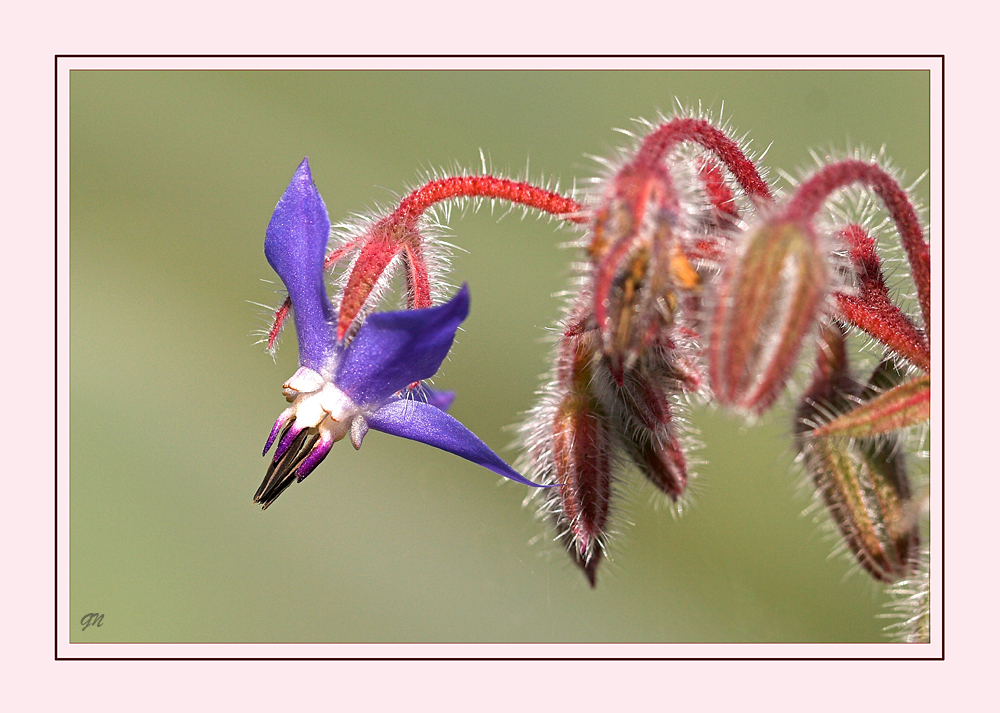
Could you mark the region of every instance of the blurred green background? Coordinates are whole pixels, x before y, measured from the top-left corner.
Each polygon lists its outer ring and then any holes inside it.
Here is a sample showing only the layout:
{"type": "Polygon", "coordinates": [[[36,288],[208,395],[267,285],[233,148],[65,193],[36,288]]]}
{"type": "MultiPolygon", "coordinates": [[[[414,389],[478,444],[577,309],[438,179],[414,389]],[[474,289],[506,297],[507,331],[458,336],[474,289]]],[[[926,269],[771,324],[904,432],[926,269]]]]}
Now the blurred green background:
{"type": "MultiPolygon", "coordinates": [[[[830,557],[833,544],[803,511],[810,500],[795,488],[787,412],[775,412],[755,428],[708,408],[692,412],[705,444],[693,508],[676,520],[641,479],[630,474],[614,520],[620,534],[593,590],[522,501],[527,490],[451,455],[373,432],[358,453],[342,442],[314,474],[263,513],[250,502],[266,468],[259,449],[284,403],[279,389],[297,365],[294,334],[287,332],[275,363],[254,340],[267,320],[253,302],[278,303],[273,274],[261,253],[264,228],[294,169],[306,154],[333,221],[392,199],[428,168],[456,164],[478,168],[480,147],[501,170],[554,176],[565,186],[599,172],[585,154],[608,155],[626,140],[611,130],[681,103],[720,109],[760,152],[773,141],[764,164],[792,172],[811,164],[808,149],[880,144],[911,179],[929,167],[929,74],[903,71],[625,72],[73,71],[71,79],[71,618],[104,612],[103,627],[71,628],[73,642],[778,642],[881,641],[883,593],[843,557],[830,557]]],[[[453,216],[454,282],[469,281],[473,312],[436,384],[459,392],[452,413],[510,461],[511,426],[531,405],[548,353],[543,331],[555,320],[571,254],[557,246],[574,235],[543,220],[491,217],[488,211],[453,216]]]]}

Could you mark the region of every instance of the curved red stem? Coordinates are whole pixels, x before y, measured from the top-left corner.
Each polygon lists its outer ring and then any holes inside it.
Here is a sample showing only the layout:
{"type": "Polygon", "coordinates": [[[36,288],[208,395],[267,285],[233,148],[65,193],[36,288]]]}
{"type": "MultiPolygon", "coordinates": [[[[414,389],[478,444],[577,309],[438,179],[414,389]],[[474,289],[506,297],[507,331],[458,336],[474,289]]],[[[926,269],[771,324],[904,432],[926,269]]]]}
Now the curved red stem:
{"type": "Polygon", "coordinates": [[[549,214],[558,215],[574,223],[584,223],[587,219],[584,213],[584,207],[575,200],[535,186],[529,183],[500,178],[488,175],[448,177],[431,181],[407,195],[389,218],[392,223],[412,223],[434,204],[451,198],[470,197],[499,199],[536,209],[549,214]]]}
{"type": "Polygon", "coordinates": [[[902,245],[907,255],[924,322],[926,335],[929,341],[931,320],[930,309],[930,252],[915,209],[906,193],[892,177],[876,164],[870,164],[857,160],[846,160],[824,167],[800,186],[786,207],[785,218],[798,223],[810,222],[825,202],[834,191],[855,183],[860,183],[871,189],[880,199],[897,227],[902,245]]]}
{"type": "MultiPolygon", "coordinates": [[[[573,223],[585,223],[588,219],[584,206],[573,199],[528,183],[486,175],[447,177],[433,180],[408,194],[391,214],[381,219],[364,235],[333,251],[325,258],[324,267],[328,272],[341,258],[361,246],[363,251],[376,232],[383,236],[418,236],[411,244],[395,246],[389,259],[403,249],[409,297],[409,307],[414,308],[430,306],[429,280],[417,229],[417,221],[432,205],[449,199],[465,197],[499,199],[561,217],[573,223]]],[[[338,317],[338,338],[342,338],[367,297],[374,282],[371,269],[358,260],[349,279],[338,317]],[[348,292],[362,286],[361,301],[346,298],[348,292]]],[[[275,312],[274,320],[268,334],[268,348],[272,349],[284,322],[290,311],[290,302],[287,298],[275,312]]],[[[388,263],[385,247],[379,250],[378,275],[388,263]]]]}
{"type": "Polygon", "coordinates": [[[658,163],[672,150],[681,144],[689,141],[699,144],[713,153],[731,173],[749,197],[756,202],[769,202],[773,199],[770,189],[754,165],[747,157],[736,142],[731,139],[722,131],[704,119],[686,118],[676,118],[661,125],[644,139],[632,164],[643,166],[658,163]]]}

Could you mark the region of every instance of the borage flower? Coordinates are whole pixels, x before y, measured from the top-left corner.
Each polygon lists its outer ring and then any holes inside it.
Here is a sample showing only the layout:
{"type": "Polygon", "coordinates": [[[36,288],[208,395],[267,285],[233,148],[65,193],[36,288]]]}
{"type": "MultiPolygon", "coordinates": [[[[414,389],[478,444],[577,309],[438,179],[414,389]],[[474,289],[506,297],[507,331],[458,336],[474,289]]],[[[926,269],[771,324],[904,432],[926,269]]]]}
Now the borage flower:
{"type": "Polygon", "coordinates": [[[299,351],[299,369],[284,385],[284,395],[291,404],[276,420],[264,448],[264,455],[277,440],[275,454],[254,500],[266,509],[288,486],[307,477],[328,454],[333,444],[350,434],[352,444],[359,449],[369,428],[427,444],[455,454],[507,478],[528,485],[537,486],[517,473],[470,431],[443,410],[450,404],[451,397],[419,388],[410,393],[409,386],[434,376],[450,349],[459,324],[469,315],[469,290],[465,284],[449,302],[439,306],[399,312],[376,313],[369,317],[348,345],[336,339],[334,312],[325,288],[323,266],[330,225],[325,205],[317,190],[305,158],[278,203],[266,233],[265,256],[287,288],[294,315],[299,351]]]}

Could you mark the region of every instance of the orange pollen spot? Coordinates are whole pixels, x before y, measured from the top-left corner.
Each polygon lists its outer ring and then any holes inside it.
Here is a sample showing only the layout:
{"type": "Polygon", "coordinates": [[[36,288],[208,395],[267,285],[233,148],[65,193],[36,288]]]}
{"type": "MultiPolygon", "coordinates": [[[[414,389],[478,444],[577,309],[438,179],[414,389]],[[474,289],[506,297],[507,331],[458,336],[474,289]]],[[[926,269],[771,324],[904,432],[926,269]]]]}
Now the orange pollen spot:
{"type": "Polygon", "coordinates": [[[693,289],[699,287],[701,282],[700,277],[683,253],[678,249],[676,249],[670,259],[670,270],[672,275],[683,288],[693,289]]]}

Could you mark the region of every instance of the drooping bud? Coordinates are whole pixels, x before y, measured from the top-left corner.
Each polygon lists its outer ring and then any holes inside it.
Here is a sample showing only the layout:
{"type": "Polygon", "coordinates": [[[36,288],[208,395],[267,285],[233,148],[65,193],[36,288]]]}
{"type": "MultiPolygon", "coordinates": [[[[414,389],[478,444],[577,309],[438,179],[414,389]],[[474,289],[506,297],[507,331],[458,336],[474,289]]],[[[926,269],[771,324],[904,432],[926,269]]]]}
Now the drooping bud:
{"type": "Polygon", "coordinates": [[[570,557],[583,571],[592,587],[596,584],[596,575],[606,540],[620,437],[601,398],[603,390],[611,381],[600,354],[600,337],[590,318],[589,297],[581,296],[562,325],[563,333],[557,345],[552,380],[544,387],[538,403],[521,429],[521,437],[525,450],[520,466],[538,482],[555,486],[537,493],[544,498],[538,510],[539,516],[551,522],[570,557]]]}
{"type": "Polygon", "coordinates": [[[893,438],[877,442],[826,436],[799,441],[806,469],[810,473],[845,541],[859,563],[877,580],[893,581],[908,574],[919,544],[919,535],[913,510],[903,454],[893,438]]]}
{"type": "Polygon", "coordinates": [[[792,370],[804,339],[813,330],[828,289],[827,257],[810,227],[790,222],[774,221],[759,226],[745,237],[728,258],[718,289],[712,321],[709,349],[710,376],[716,397],[723,404],[754,413],[762,413],[775,401],[792,370]]]}
{"type": "Polygon", "coordinates": [[[878,580],[895,581],[908,574],[919,547],[919,535],[903,451],[894,435],[871,438],[852,438],[839,435],[825,435],[819,430],[823,424],[854,408],[858,398],[868,390],[850,378],[847,369],[843,329],[835,323],[824,331],[812,385],[803,398],[797,413],[795,441],[805,468],[843,537],[859,564],[878,580]]]}
{"type": "MultiPolygon", "coordinates": [[[[611,454],[607,444],[606,421],[600,413],[594,410],[593,402],[581,399],[574,394],[567,394],[557,412],[553,425],[553,458],[556,478],[560,484],[558,495],[561,501],[561,518],[571,534],[573,546],[582,564],[586,564],[599,548],[610,510],[611,492],[611,454]]],[[[593,578],[593,573],[588,572],[588,577],[593,578]]]]}
{"type": "Polygon", "coordinates": [[[662,441],[654,432],[641,432],[633,434],[626,434],[625,447],[635,464],[651,483],[675,502],[684,494],[688,481],[687,461],[681,443],[675,434],[668,431],[662,441]]]}
{"type": "Polygon", "coordinates": [[[687,461],[679,438],[672,411],[672,390],[677,388],[672,379],[667,378],[663,361],[643,360],[640,366],[626,373],[622,386],[612,391],[614,398],[612,411],[622,426],[622,438],[625,449],[637,467],[652,484],[676,502],[685,491],[688,480],[687,461]]]}
{"type": "Polygon", "coordinates": [[[683,253],[680,234],[680,210],[669,173],[662,166],[640,168],[625,166],[610,182],[602,206],[596,211],[588,251],[593,262],[593,313],[602,338],[602,351],[617,382],[621,383],[624,371],[633,366],[639,357],[664,329],[674,323],[679,304],[678,290],[698,288],[700,277],[683,253]]]}
{"type": "Polygon", "coordinates": [[[610,510],[612,481],[613,436],[607,414],[591,391],[593,371],[597,362],[597,334],[592,331],[563,338],[559,368],[564,393],[556,408],[551,426],[552,432],[551,452],[554,478],[561,486],[553,489],[553,496],[558,498],[557,525],[568,530],[570,540],[567,545],[593,585],[595,581],[597,561],[610,510]]]}

